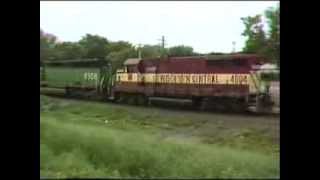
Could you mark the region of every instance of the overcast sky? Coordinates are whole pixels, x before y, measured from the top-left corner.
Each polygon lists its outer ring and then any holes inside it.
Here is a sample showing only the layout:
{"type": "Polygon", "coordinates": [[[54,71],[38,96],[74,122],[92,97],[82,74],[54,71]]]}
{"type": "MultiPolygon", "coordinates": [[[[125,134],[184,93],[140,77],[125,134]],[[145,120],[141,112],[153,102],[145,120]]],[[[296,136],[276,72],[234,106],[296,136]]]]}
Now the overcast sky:
{"type": "Polygon", "coordinates": [[[147,1],[127,2],[123,1],[117,2],[100,1],[92,2],[80,1],[76,2],[48,1],[40,1],[40,26],[44,31],[56,35],[60,41],[77,41],[87,33],[103,36],[112,41],[124,40],[134,44],[158,44],[162,34],[166,39],[166,47],[169,47],[182,44],[192,46],[196,52],[204,53],[213,52],[232,52],[232,42],[236,41],[236,51],[241,50],[244,45],[245,39],[241,34],[244,30],[244,26],[239,18],[261,14],[269,7],[275,7],[279,1],[249,1],[237,2],[223,1],[217,2],[211,1],[195,2],[197,1],[176,2],[162,1],[146,2],[147,1]]]}

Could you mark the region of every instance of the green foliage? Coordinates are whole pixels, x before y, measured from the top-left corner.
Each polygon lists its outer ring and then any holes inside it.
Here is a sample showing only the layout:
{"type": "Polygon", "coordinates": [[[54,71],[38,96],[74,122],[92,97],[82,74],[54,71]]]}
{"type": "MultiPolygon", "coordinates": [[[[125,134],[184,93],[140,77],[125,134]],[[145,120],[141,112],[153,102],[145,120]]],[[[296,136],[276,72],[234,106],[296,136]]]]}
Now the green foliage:
{"type": "Polygon", "coordinates": [[[280,10],[279,6],[275,8],[268,8],[270,9],[266,10],[265,15],[268,20],[268,24],[270,29],[269,32],[269,38],[268,43],[269,47],[268,56],[279,65],[280,65],[280,10]]]}
{"type": "Polygon", "coordinates": [[[245,25],[245,29],[242,35],[248,38],[246,42],[244,49],[243,47],[243,52],[248,53],[256,53],[261,55],[265,57],[270,61],[279,65],[280,59],[280,9],[278,5],[276,8],[270,8],[266,10],[264,15],[267,19],[268,24],[269,28],[269,32],[267,33],[263,31],[263,27],[261,21],[261,15],[257,15],[253,17],[249,16],[241,19],[245,25]]]}
{"type": "Polygon", "coordinates": [[[106,58],[106,59],[110,61],[112,65],[112,72],[114,72],[119,68],[122,66],[123,62],[129,58],[135,58],[137,57],[137,53],[135,49],[131,47],[127,47],[129,48],[124,48],[118,51],[114,51],[109,54],[106,58]]]}
{"type": "Polygon", "coordinates": [[[53,34],[45,33],[40,27],[40,61],[48,59],[54,53],[53,50],[54,47],[57,39],[56,36],[52,35],[53,34]]]}
{"type": "Polygon", "coordinates": [[[109,43],[107,39],[103,37],[96,35],[86,34],[79,42],[79,43],[82,47],[86,49],[85,59],[86,58],[97,58],[102,59],[106,57],[104,56],[107,56],[109,52],[108,51],[108,45],[109,43]]]}
{"type": "Polygon", "coordinates": [[[79,59],[83,58],[86,56],[86,52],[84,47],[80,46],[80,44],[79,43],[69,42],[64,42],[56,45],[54,49],[55,52],[54,57],[55,55],[54,59],[62,60],[79,59]]]}
{"type": "Polygon", "coordinates": [[[261,22],[261,16],[259,15],[255,15],[257,16],[251,17],[249,16],[241,19],[243,22],[245,26],[245,29],[242,35],[248,37],[248,39],[243,50],[246,53],[257,53],[265,47],[266,47],[266,39],[265,34],[263,30],[263,26],[261,22]]]}
{"type": "Polygon", "coordinates": [[[160,46],[156,45],[144,45],[141,49],[141,54],[142,58],[153,58],[160,57],[161,53],[160,50],[160,46]]]}
{"type": "Polygon", "coordinates": [[[117,52],[121,51],[125,49],[131,49],[133,48],[132,44],[128,43],[130,42],[122,41],[118,41],[116,42],[109,42],[108,47],[109,52],[117,52]]]}
{"type": "Polygon", "coordinates": [[[41,59],[46,60],[69,60],[76,59],[95,58],[104,59],[111,62],[113,67],[113,73],[117,67],[118,69],[126,59],[131,58],[137,58],[139,55],[139,50],[140,50],[142,58],[156,58],[162,55],[181,56],[189,56],[197,54],[193,52],[193,48],[189,46],[183,46],[183,45],[174,47],[161,49],[160,45],[145,45],[139,49],[136,49],[133,45],[128,42],[124,41],[119,41],[113,42],[109,41],[105,38],[97,35],[86,34],[82,39],[77,42],[65,42],[59,43],[55,42],[57,37],[44,33],[41,29],[40,34],[40,53],[41,59]]]}
{"type": "Polygon", "coordinates": [[[194,55],[193,48],[189,46],[179,45],[180,46],[176,46],[169,48],[169,55],[172,56],[190,56],[194,55]]]}
{"type": "Polygon", "coordinates": [[[146,134],[135,131],[118,130],[101,126],[78,122],[70,122],[66,117],[60,120],[56,120],[51,116],[44,116],[41,120],[41,130],[42,132],[40,142],[43,147],[48,147],[42,151],[42,170],[48,169],[54,172],[61,172],[66,177],[74,176],[78,177],[85,176],[112,176],[111,172],[118,172],[118,176],[123,177],[230,177],[274,177],[278,175],[276,160],[265,155],[249,152],[213,146],[209,147],[204,145],[195,146],[190,144],[182,144],[178,142],[159,142],[146,134]]]}
{"type": "MultiPolygon", "coordinates": [[[[257,177],[270,178],[279,176],[279,157],[260,153],[215,145],[195,144],[180,141],[176,139],[168,140],[159,140],[155,134],[138,126],[140,114],[136,112],[130,112],[122,108],[94,103],[55,100],[42,96],[41,100],[45,106],[52,103],[50,110],[41,112],[40,117],[40,174],[44,177],[72,177],[76,178],[83,177],[193,177],[229,178],[236,177],[241,178],[257,177]],[[108,123],[104,122],[108,119],[108,123]]],[[[241,136],[252,136],[247,132],[243,132],[241,136]]],[[[161,118],[158,116],[153,117],[148,116],[151,122],[155,121],[151,118],[161,118]]]]}

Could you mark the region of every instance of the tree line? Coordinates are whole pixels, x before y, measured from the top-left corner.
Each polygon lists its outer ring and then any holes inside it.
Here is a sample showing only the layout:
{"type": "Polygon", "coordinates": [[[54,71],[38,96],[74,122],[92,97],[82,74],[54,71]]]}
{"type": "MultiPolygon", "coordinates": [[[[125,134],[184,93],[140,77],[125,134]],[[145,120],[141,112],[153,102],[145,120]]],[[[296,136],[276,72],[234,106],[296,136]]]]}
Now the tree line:
{"type": "Polygon", "coordinates": [[[264,12],[264,16],[267,20],[267,24],[269,28],[268,32],[263,31],[262,15],[259,14],[255,16],[250,16],[241,18],[241,19],[245,27],[245,31],[241,34],[247,38],[243,52],[246,53],[256,53],[261,55],[265,57],[273,63],[275,63],[280,67],[280,8],[278,3],[277,7],[270,7],[264,12]]]}
{"type": "MultiPolygon", "coordinates": [[[[160,45],[145,45],[141,47],[137,47],[126,41],[112,41],[104,37],[98,35],[88,34],[84,35],[78,42],[58,42],[55,35],[47,33],[40,28],[40,61],[47,60],[61,60],[84,59],[97,58],[106,60],[120,65],[125,60],[129,58],[137,58],[139,55],[139,51],[142,58],[148,58],[159,57],[163,55],[172,56],[192,56],[201,55],[200,53],[194,52],[193,48],[190,46],[181,45],[162,49],[160,45]]],[[[280,41],[279,43],[280,32],[279,5],[275,8],[270,8],[266,10],[264,14],[268,21],[269,32],[264,32],[262,23],[261,21],[262,15],[257,15],[253,17],[245,17],[241,18],[246,30],[241,34],[247,38],[245,45],[241,52],[244,53],[256,53],[266,57],[272,62],[279,64],[280,60],[279,53],[280,55],[280,41]]],[[[212,52],[211,54],[224,54],[220,53],[212,52]]]]}

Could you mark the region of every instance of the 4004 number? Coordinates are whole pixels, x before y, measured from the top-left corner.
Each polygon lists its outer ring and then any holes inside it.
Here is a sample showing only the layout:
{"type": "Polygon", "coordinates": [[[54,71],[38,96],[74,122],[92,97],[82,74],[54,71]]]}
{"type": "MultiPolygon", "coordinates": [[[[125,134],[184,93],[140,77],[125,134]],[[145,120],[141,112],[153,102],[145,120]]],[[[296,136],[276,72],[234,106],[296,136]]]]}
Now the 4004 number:
{"type": "Polygon", "coordinates": [[[232,84],[248,84],[248,77],[245,75],[232,75],[230,81],[232,84]]]}

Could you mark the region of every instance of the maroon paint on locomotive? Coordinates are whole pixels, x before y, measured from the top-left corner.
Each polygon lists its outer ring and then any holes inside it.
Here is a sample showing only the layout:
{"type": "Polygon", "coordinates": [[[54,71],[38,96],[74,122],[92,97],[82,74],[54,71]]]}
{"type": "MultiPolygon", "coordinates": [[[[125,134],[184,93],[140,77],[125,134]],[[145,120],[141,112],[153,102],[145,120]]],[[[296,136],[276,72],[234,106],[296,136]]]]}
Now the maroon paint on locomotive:
{"type": "MultiPolygon", "coordinates": [[[[255,55],[233,55],[228,57],[228,59],[216,60],[211,60],[205,57],[170,57],[166,59],[143,59],[134,67],[130,68],[132,73],[184,73],[188,74],[207,73],[221,74],[230,73],[235,74],[250,73],[253,65],[261,64],[265,60],[255,55]],[[155,67],[155,71],[149,72],[150,67],[155,67]]],[[[150,83],[146,84],[142,83],[123,83],[115,85],[115,92],[121,92],[139,94],[143,94],[147,96],[172,97],[188,98],[193,97],[211,97],[215,96],[238,97],[246,97],[249,93],[249,87],[241,85],[201,85],[197,84],[193,85],[189,84],[158,84],[150,83]]]]}

